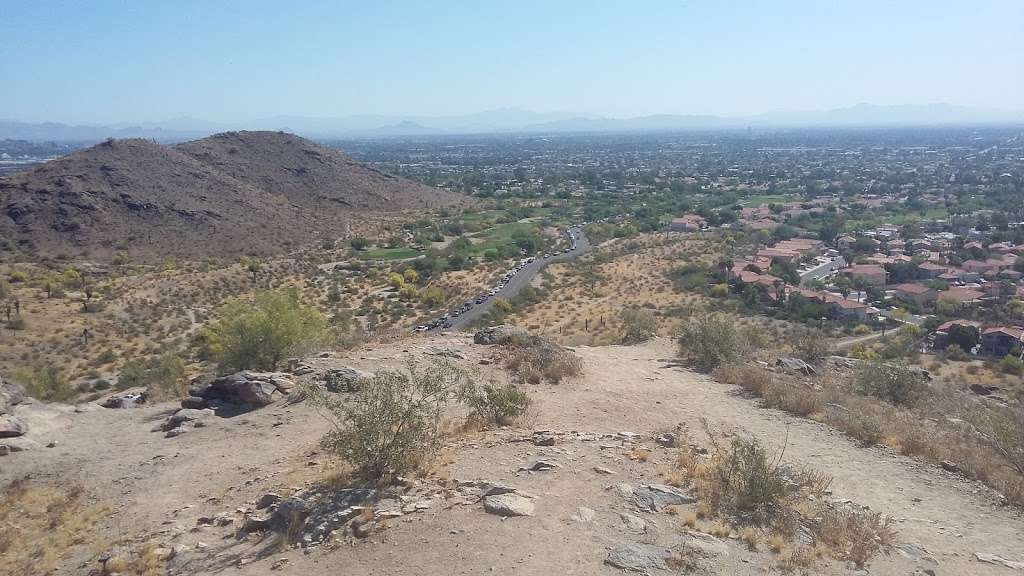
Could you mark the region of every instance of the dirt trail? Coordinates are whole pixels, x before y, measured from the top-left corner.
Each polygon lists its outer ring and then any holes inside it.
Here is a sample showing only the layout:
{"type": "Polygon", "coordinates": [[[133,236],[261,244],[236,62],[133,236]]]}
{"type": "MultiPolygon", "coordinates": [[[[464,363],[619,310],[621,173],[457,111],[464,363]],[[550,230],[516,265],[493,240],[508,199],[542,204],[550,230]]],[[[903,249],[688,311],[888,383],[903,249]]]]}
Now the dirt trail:
{"type": "MultiPolygon", "coordinates": [[[[307,406],[278,404],[230,419],[218,419],[171,440],[152,430],[170,405],[129,410],[39,411],[31,437],[42,444],[56,439],[56,448],[38,448],[0,458],[0,483],[28,475],[37,480],[52,478],[82,482],[92,498],[112,503],[115,512],[105,525],[97,527],[108,541],[141,534],[192,547],[201,542],[227,561],[247,559],[229,574],[329,574],[348,573],[428,576],[446,574],[619,574],[604,563],[607,550],[630,542],[669,544],[679,539],[679,517],[638,512],[611,488],[618,483],[640,484],[664,482],[660,474],[674,453],[656,446],[651,435],[684,424],[701,443],[700,419],[706,417],[714,430],[741,428],[778,447],[788,437],[785,461],[821,469],[834,476],[833,497],[848,499],[899,519],[900,541],[924,546],[938,566],[895,553],[875,559],[868,568],[872,574],[914,574],[916,569],[933,568],[937,574],[1009,575],[1020,572],[976,561],[975,551],[1024,561],[1024,520],[1016,511],[996,505],[978,484],[880,448],[865,449],[821,424],[762,409],[727,386],[687,370],[663,367],[673,352],[670,342],[660,340],[637,347],[577,348],[585,363],[585,376],[562,384],[529,387],[538,407],[530,429],[508,429],[456,437],[445,452],[451,462],[442,473],[460,480],[479,479],[507,483],[536,497],[536,515],[505,520],[484,513],[479,504],[438,501],[428,510],[394,519],[386,530],[350,547],[280,550],[261,558],[253,550],[231,549],[230,531],[195,526],[198,516],[230,512],[266,491],[298,485],[328,463],[315,449],[326,426],[307,406]],[[604,435],[625,431],[642,434],[639,444],[652,449],[647,463],[626,458],[630,445],[604,435]],[[523,440],[534,428],[561,432],[554,447],[539,447],[523,440]],[[557,461],[559,469],[529,474],[518,470],[539,458],[557,461]],[[581,505],[594,511],[594,520],[583,523],[569,519],[581,505]],[[274,561],[287,558],[284,569],[271,570],[274,561]],[[609,476],[594,471],[599,466],[615,473],[609,476]]],[[[396,366],[435,347],[459,348],[466,356],[465,364],[475,365],[491,351],[461,336],[418,338],[355,353],[351,358],[310,359],[317,369],[342,364],[370,370],[396,366]]],[[[772,574],[773,558],[727,541],[728,554],[709,559],[704,568],[714,574],[772,574]]],[[[85,550],[62,566],[62,573],[85,574],[94,566],[85,550]]],[[[853,574],[843,565],[831,562],[814,567],[814,574],[853,574]]],[[[491,366],[479,366],[483,374],[501,380],[506,377],[491,366]]]]}

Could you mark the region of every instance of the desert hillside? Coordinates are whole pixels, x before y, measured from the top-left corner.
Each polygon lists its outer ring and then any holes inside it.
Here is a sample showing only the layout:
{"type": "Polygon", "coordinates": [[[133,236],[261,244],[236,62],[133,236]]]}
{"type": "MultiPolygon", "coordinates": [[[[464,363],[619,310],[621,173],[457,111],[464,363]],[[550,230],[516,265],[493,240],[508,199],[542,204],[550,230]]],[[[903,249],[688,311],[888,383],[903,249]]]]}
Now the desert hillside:
{"type": "Polygon", "coordinates": [[[138,259],[192,258],[276,253],[315,240],[345,236],[353,215],[455,205],[464,201],[463,197],[378,172],[354,162],[345,155],[300,138],[282,133],[246,132],[222,134],[170,148],[145,140],[111,140],[0,180],[0,233],[27,252],[48,256],[68,255],[102,259],[121,252],[138,259]]]}

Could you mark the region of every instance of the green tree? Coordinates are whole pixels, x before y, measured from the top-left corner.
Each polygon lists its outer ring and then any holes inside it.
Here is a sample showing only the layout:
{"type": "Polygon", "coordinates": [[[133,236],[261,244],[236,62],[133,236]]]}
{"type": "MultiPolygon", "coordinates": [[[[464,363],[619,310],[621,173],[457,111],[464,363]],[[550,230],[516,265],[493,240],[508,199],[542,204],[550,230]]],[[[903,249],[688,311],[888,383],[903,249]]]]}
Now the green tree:
{"type": "Polygon", "coordinates": [[[253,369],[262,370],[273,370],[289,354],[322,341],[326,333],[326,322],[323,316],[314,308],[301,304],[296,291],[277,291],[257,294],[253,302],[238,300],[224,307],[220,315],[221,319],[211,330],[211,351],[222,367],[237,370],[253,369]]]}

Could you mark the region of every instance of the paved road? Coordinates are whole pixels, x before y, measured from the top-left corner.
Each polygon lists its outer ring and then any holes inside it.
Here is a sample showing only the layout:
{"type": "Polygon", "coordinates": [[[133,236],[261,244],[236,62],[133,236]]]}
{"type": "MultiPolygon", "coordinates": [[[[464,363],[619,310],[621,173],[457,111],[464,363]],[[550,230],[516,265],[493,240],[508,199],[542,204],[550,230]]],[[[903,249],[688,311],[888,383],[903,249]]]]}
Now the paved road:
{"type": "MultiPolygon", "coordinates": [[[[452,327],[447,330],[463,330],[489,311],[494,305],[495,298],[499,297],[507,300],[512,298],[538,274],[546,265],[557,262],[562,262],[577,258],[590,250],[591,246],[589,240],[581,229],[577,235],[576,250],[571,252],[558,255],[548,259],[539,258],[525,267],[510,280],[500,292],[490,298],[482,304],[478,304],[465,313],[451,320],[452,327]]],[[[485,288],[480,291],[486,292],[489,288],[485,288]]]]}

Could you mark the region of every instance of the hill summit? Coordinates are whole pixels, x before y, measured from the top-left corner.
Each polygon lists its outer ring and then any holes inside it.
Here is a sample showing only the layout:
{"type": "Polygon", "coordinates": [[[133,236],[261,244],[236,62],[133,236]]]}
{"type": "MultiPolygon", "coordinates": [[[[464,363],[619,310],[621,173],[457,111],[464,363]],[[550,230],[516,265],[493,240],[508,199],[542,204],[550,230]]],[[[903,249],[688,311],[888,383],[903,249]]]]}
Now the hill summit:
{"type": "Polygon", "coordinates": [[[390,175],[358,163],[343,153],[293,135],[279,132],[229,132],[171,147],[140,139],[110,140],[22,172],[0,177],[0,234],[41,255],[88,251],[91,257],[101,258],[123,251],[136,258],[184,258],[274,253],[303,243],[347,234],[350,219],[360,214],[431,208],[464,204],[468,198],[390,175]]]}

